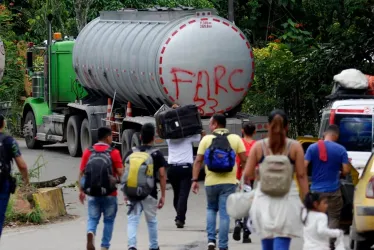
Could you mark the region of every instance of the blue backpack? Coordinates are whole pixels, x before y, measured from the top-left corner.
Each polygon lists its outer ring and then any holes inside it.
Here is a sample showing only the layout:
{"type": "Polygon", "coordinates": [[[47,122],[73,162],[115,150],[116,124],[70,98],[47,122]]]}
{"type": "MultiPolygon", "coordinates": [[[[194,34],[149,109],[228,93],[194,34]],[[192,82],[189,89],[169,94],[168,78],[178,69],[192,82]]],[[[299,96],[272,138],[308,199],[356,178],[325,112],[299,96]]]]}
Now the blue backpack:
{"type": "Polygon", "coordinates": [[[211,145],[206,151],[204,155],[204,161],[207,166],[208,170],[213,172],[220,173],[225,173],[233,171],[235,165],[236,155],[235,151],[232,149],[227,137],[230,134],[223,134],[213,133],[216,137],[212,141],[211,145]]]}

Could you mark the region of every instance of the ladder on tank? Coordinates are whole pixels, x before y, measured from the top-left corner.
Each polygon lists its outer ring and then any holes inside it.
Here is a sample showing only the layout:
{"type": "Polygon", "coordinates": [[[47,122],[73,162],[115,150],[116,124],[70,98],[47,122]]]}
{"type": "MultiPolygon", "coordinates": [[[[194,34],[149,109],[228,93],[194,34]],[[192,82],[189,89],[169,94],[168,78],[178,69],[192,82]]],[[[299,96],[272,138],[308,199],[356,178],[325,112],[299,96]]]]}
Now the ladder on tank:
{"type": "Polygon", "coordinates": [[[116,95],[116,90],[115,90],[113,98],[108,98],[107,114],[106,118],[102,118],[103,123],[104,121],[105,126],[111,129],[112,131],[113,143],[117,145],[121,145],[121,132],[122,120],[125,118],[118,114],[113,115],[113,111],[116,95]]]}

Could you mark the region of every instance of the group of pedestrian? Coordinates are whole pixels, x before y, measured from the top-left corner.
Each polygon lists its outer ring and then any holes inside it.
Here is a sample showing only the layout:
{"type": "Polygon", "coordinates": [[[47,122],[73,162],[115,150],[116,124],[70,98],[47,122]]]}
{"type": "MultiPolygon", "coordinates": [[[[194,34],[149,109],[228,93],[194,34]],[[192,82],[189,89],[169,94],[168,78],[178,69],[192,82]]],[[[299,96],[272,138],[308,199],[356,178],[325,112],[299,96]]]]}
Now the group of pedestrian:
{"type": "Polygon", "coordinates": [[[117,191],[115,186],[121,179],[126,181],[125,188],[130,194],[133,188],[139,188],[141,192],[136,192],[140,194],[146,193],[146,196],[135,200],[135,196],[125,197],[129,210],[128,213],[127,231],[128,237],[128,250],[137,250],[137,231],[141,214],[144,212],[148,226],[150,246],[150,250],[159,250],[158,238],[157,209],[161,209],[164,205],[165,201],[166,181],[166,174],[165,170],[166,164],[165,159],[161,152],[152,147],[155,135],[155,128],[153,124],[144,124],[141,130],[141,135],[142,145],[129,151],[122,161],[119,150],[109,147],[112,143],[112,134],[110,129],[106,127],[99,128],[98,133],[98,138],[99,142],[84,152],[81,163],[79,176],[80,190],[79,199],[83,203],[87,194],[92,194],[88,198],[87,244],[87,250],[95,250],[94,238],[96,234],[96,230],[102,214],[104,218],[104,224],[103,235],[101,241],[101,249],[106,250],[110,248],[110,243],[114,227],[114,223],[117,213],[117,191]],[[161,197],[157,200],[158,196],[156,182],[157,175],[161,185],[161,197]],[[143,176],[137,176],[136,172],[147,172],[147,179],[143,176]],[[138,171],[140,168],[146,168],[148,171],[138,171]]]}
{"type": "MultiPolygon", "coordinates": [[[[269,129],[267,138],[259,141],[253,139],[256,132],[255,126],[249,122],[244,123],[242,128],[243,138],[228,131],[224,114],[214,114],[210,120],[209,127],[212,134],[206,135],[204,131],[191,137],[167,140],[169,153],[167,163],[162,153],[153,147],[155,128],[153,124],[144,124],[140,134],[142,145],[132,149],[122,158],[119,151],[111,147],[112,141],[112,132],[108,127],[98,128],[98,143],[86,150],[83,155],[79,172],[80,200],[83,204],[88,193],[87,250],[95,250],[95,237],[98,224],[103,214],[104,227],[101,242],[101,250],[109,250],[118,206],[116,183],[122,183],[126,201],[128,206],[128,222],[127,229],[129,250],[137,250],[137,231],[141,214],[144,212],[149,232],[149,250],[159,249],[157,211],[165,205],[166,178],[167,174],[174,193],[173,204],[176,212],[175,223],[177,228],[183,228],[186,222],[187,204],[190,190],[198,194],[200,169],[205,165],[205,188],[207,200],[206,228],[208,239],[208,250],[228,250],[230,218],[226,209],[227,198],[239,189],[249,192],[254,192],[254,198],[247,218],[236,220],[233,238],[240,241],[243,229],[243,243],[250,243],[250,227],[261,236],[262,250],[290,250],[291,238],[304,237],[304,250],[334,250],[337,240],[343,233],[339,228],[340,213],[343,206],[342,194],[340,190],[340,177],[348,174],[351,168],[345,148],[337,143],[339,136],[339,127],[330,124],[324,135],[324,139],[310,146],[305,155],[300,143],[287,137],[288,127],[288,118],[282,110],[274,110],[269,117],[269,129]],[[312,166],[312,184],[309,191],[307,169],[312,166]],[[193,159],[193,143],[199,143],[196,159],[193,159]],[[216,225],[217,213],[219,217],[218,245],[216,235],[216,225]],[[159,198],[156,183],[157,177],[160,181],[161,196],[159,198]],[[300,199],[300,194],[305,197],[303,205],[300,199]],[[255,179],[257,183],[254,189],[255,179]],[[168,164],[168,174],[166,168],[168,164]]],[[[4,117],[0,115],[0,236],[10,195],[15,191],[16,183],[11,174],[11,164],[14,159],[23,178],[24,186],[29,184],[27,166],[22,157],[16,140],[4,133],[6,123],[4,117]]]]}
{"type": "Polygon", "coordinates": [[[149,250],[159,249],[158,236],[157,209],[161,209],[165,203],[166,177],[167,175],[174,192],[173,203],[176,214],[174,220],[177,228],[182,229],[186,223],[186,215],[190,190],[198,194],[200,186],[198,182],[201,168],[205,165],[205,187],[207,202],[206,228],[208,241],[207,250],[228,250],[230,218],[227,213],[226,202],[229,196],[241,189],[247,192],[254,192],[254,197],[248,217],[236,220],[233,236],[234,240],[240,241],[243,230],[243,243],[250,243],[251,229],[261,236],[262,250],[290,250],[291,238],[304,237],[304,250],[320,249],[325,250],[333,249],[337,238],[341,235],[342,231],[337,229],[342,205],[339,178],[341,174],[347,174],[350,167],[345,149],[336,143],[340,130],[332,124],[326,132],[324,140],[310,146],[305,156],[302,146],[298,142],[287,137],[288,127],[288,118],[282,110],[274,110],[269,117],[269,129],[267,138],[259,141],[253,139],[256,132],[255,126],[249,122],[243,124],[243,138],[235,134],[231,134],[226,127],[226,117],[222,114],[214,114],[209,121],[210,134],[201,133],[186,138],[167,140],[168,148],[168,163],[161,152],[153,147],[155,128],[152,124],[144,124],[140,134],[142,145],[129,151],[122,159],[118,150],[111,148],[112,138],[111,129],[104,127],[98,130],[99,142],[84,152],[80,169],[80,199],[83,204],[86,194],[91,194],[88,198],[87,250],[95,250],[94,239],[101,214],[105,217],[101,249],[105,250],[109,249],[117,210],[117,195],[116,184],[121,181],[128,208],[128,221],[127,229],[129,250],[137,250],[137,231],[141,214],[144,212],[149,232],[149,250]],[[312,164],[312,184],[310,192],[308,182],[307,167],[312,164]],[[193,157],[193,143],[199,143],[195,161],[193,157]],[[161,197],[158,197],[156,178],[160,180],[161,197]],[[218,242],[216,230],[217,214],[219,218],[218,242]],[[305,199],[303,204],[300,199],[300,193],[305,199]]]}
{"type": "Polygon", "coordinates": [[[291,238],[304,237],[304,250],[334,250],[339,237],[343,236],[343,231],[339,229],[340,212],[343,204],[342,195],[340,191],[340,177],[349,173],[350,166],[345,148],[337,143],[339,136],[339,128],[335,125],[330,125],[324,135],[324,139],[310,146],[305,154],[300,143],[287,137],[289,126],[288,119],[283,110],[274,110],[270,115],[268,121],[269,125],[268,138],[255,142],[252,138],[256,131],[252,123],[243,123],[243,138],[229,133],[226,128],[226,119],[224,115],[217,114],[212,117],[209,126],[212,134],[204,137],[200,142],[193,170],[192,189],[196,194],[200,188],[197,180],[200,169],[205,161],[205,187],[207,199],[207,222],[208,250],[218,249],[227,250],[230,219],[226,210],[226,203],[228,196],[236,191],[236,183],[240,182],[239,187],[250,192],[254,187],[254,181],[257,180],[254,196],[248,218],[236,221],[233,236],[234,240],[239,240],[243,228],[243,243],[250,242],[250,228],[261,236],[262,250],[290,250],[291,238]],[[237,159],[236,163],[231,163],[229,157],[225,160],[220,159],[217,166],[214,159],[218,158],[214,151],[218,149],[219,154],[223,155],[223,159],[229,155],[228,145],[237,159]],[[312,168],[312,185],[309,191],[307,169],[310,164],[312,168]],[[218,245],[216,238],[216,222],[217,212],[219,216],[219,224],[218,245]],[[304,200],[304,204],[300,199],[300,193],[304,200]]]}
{"type": "Polygon", "coordinates": [[[259,164],[259,179],[250,211],[251,224],[253,228],[262,238],[262,250],[290,250],[291,238],[304,237],[304,250],[334,250],[337,242],[336,240],[343,235],[343,231],[338,229],[341,209],[343,204],[342,195],[340,191],[340,176],[348,174],[350,170],[350,166],[345,148],[338,144],[339,128],[335,125],[330,125],[324,135],[324,139],[310,146],[305,154],[299,142],[287,138],[288,126],[288,120],[286,114],[280,110],[274,110],[269,117],[269,129],[268,138],[257,142],[251,149],[244,172],[244,179],[256,178],[255,169],[259,164]],[[312,170],[312,185],[309,191],[307,169],[311,164],[312,170]],[[300,191],[304,201],[303,205],[300,199],[300,191]],[[300,185],[298,190],[296,182],[300,185]]]}

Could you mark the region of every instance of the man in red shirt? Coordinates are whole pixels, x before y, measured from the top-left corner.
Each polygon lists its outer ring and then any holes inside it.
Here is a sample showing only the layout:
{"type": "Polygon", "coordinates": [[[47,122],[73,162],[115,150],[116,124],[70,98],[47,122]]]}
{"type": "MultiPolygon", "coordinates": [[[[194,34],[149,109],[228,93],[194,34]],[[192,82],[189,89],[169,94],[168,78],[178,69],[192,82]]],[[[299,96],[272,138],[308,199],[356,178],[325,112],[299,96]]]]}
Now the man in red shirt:
{"type": "MultiPolygon", "coordinates": [[[[244,122],[242,128],[242,132],[243,136],[242,140],[245,146],[246,150],[246,156],[248,156],[250,151],[252,147],[255,143],[256,142],[253,138],[256,132],[256,128],[254,124],[250,122],[244,122]]],[[[241,238],[241,231],[243,228],[243,243],[251,243],[250,234],[250,232],[246,225],[247,225],[247,222],[248,218],[243,218],[245,219],[236,220],[233,236],[233,240],[239,241],[241,238]]],[[[240,159],[237,155],[237,160],[236,158],[238,168],[237,169],[237,174],[236,176],[239,183],[240,188],[244,188],[244,192],[249,191],[251,191],[247,189],[252,189],[243,183],[246,181],[242,181],[242,173],[244,168],[245,167],[240,165],[240,159]]],[[[253,187],[254,180],[251,180],[251,184],[253,187]]]]}
{"type": "Polygon", "coordinates": [[[98,138],[99,142],[92,147],[84,151],[80,167],[79,180],[80,193],[79,198],[83,205],[86,198],[86,193],[90,193],[90,188],[85,183],[86,179],[88,183],[96,183],[95,178],[103,178],[99,175],[104,171],[108,171],[105,177],[110,176],[109,181],[103,183],[103,185],[112,185],[112,189],[101,188],[98,190],[109,190],[108,194],[102,195],[88,196],[88,213],[87,236],[87,250],[95,250],[94,242],[94,238],[102,212],[104,217],[104,227],[101,248],[103,250],[108,250],[110,246],[110,242],[114,226],[114,222],[117,212],[117,191],[114,182],[115,179],[120,178],[123,174],[123,168],[122,159],[118,150],[111,148],[112,140],[112,134],[110,129],[106,127],[102,127],[98,129],[98,138]],[[110,164],[113,168],[105,169],[106,164],[110,164]]]}

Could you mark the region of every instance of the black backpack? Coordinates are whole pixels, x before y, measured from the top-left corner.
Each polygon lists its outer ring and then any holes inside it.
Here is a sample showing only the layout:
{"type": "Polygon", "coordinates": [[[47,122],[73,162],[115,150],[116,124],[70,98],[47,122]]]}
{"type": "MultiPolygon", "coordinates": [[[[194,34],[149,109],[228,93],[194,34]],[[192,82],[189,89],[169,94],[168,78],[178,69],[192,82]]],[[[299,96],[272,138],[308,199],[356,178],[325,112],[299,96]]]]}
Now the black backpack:
{"type": "Polygon", "coordinates": [[[207,167],[209,171],[220,173],[225,173],[233,171],[233,169],[236,163],[236,153],[232,148],[227,137],[230,134],[224,134],[222,135],[217,133],[213,133],[216,137],[212,139],[212,142],[210,146],[206,151],[204,155],[204,160],[207,167]]]}
{"type": "MultiPolygon", "coordinates": [[[[6,149],[4,144],[4,140],[8,137],[6,135],[2,134],[0,134],[0,184],[4,183],[4,181],[9,179],[11,170],[10,162],[7,162],[6,156],[7,154],[6,149]]],[[[1,188],[2,184],[0,187],[1,188]]]]}
{"type": "Polygon", "coordinates": [[[106,196],[110,194],[116,190],[116,179],[113,175],[111,154],[112,148],[108,148],[107,150],[103,151],[97,151],[92,147],[89,148],[91,154],[85,168],[84,175],[85,179],[83,187],[84,194],[95,197],[106,196]]]}

